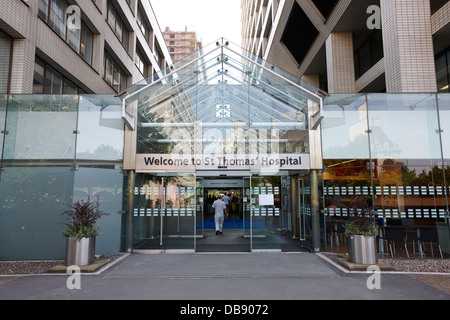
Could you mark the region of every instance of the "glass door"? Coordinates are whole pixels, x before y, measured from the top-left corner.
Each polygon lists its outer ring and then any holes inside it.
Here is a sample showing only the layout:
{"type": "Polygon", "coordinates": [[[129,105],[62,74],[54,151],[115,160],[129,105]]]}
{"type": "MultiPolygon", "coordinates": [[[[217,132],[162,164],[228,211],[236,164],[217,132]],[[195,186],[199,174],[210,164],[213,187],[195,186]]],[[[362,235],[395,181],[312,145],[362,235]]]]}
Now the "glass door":
{"type": "Polygon", "coordinates": [[[243,180],[244,180],[243,187],[244,185],[243,192],[243,237],[249,239],[247,238],[251,238],[251,212],[252,206],[251,185],[251,178],[249,177],[244,177],[243,180]]]}
{"type": "Polygon", "coordinates": [[[134,229],[134,248],[139,250],[168,250],[175,249],[194,250],[194,242],[196,216],[195,212],[196,208],[196,182],[195,175],[191,174],[183,174],[163,177],[152,175],[143,174],[138,176],[136,183],[135,194],[134,229]]]}
{"type": "Polygon", "coordinates": [[[207,209],[208,202],[207,195],[205,195],[204,184],[204,178],[198,177],[196,180],[196,223],[195,221],[196,229],[196,238],[204,238],[205,218],[205,213],[207,209]]]}
{"type": "Polygon", "coordinates": [[[309,183],[309,179],[302,179],[301,177],[298,181],[298,211],[298,221],[300,237],[300,242],[301,240],[303,246],[310,249],[312,248],[312,224],[311,217],[312,219],[311,210],[311,195],[309,183]]]}
{"type": "Polygon", "coordinates": [[[281,250],[281,233],[282,228],[281,217],[281,178],[277,176],[253,176],[251,179],[251,224],[252,246],[252,250],[281,250]]]}

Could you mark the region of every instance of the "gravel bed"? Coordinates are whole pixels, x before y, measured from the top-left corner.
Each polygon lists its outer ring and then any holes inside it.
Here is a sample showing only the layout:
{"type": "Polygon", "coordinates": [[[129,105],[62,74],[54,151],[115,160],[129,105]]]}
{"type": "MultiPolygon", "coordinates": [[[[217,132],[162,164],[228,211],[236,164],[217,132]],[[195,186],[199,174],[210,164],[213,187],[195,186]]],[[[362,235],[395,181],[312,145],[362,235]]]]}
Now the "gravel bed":
{"type": "MultiPolygon", "coordinates": [[[[44,274],[50,269],[64,262],[65,261],[8,261],[4,262],[0,261],[0,275],[19,275],[40,274],[44,274]]],[[[110,255],[105,255],[99,258],[102,259],[107,259],[111,260],[111,262],[123,256],[122,254],[112,254],[110,255]]]]}
{"type": "MultiPolygon", "coordinates": [[[[437,258],[435,259],[420,259],[422,258],[414,259],[383,259],[383,261],[389,264],[396,269],[394,270],[400,272],[423,273],[450,273],[450,259],[445,257],[444,259],[437,258]]],[[[328,253],[323,254],[334,261],[335,261],[338,256],[343,254],[328,253]]]]}
{"type": "Polygon", "coordinates": [[[428,273],[450,273],[450,259],[384,259],[384,261],[394,267],[396,271],[409,272],[413,272],[417,273],[421,272],[428,273]]]}

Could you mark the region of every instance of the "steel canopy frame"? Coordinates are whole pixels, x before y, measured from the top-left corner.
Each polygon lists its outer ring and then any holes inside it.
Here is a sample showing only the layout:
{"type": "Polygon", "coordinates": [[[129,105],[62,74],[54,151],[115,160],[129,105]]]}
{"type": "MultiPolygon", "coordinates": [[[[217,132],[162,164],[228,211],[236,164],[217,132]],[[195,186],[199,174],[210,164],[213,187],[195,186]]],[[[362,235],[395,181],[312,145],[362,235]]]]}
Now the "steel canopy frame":
{"type": "MultiPolygon", "coordinates": [[[[230,42],[223,38],[221,38],[215,43],[217,47],[210,51],[208,51],[193,59],[176,69],[173,66],[169,67],[170,72],[156,81],[144,86],[129,95],[126,90],[117,96],[122,97],[122,118],[128,129],[132,131],[136,130],[137,119],[129,114],[126,109],[127,103],[130,99],[158,84],[162,83],[171,77],[176,77],[177,73],[187,68],[198,61],[200,61],[209,55],[219,50],[221,51],[222,61],[223,66],[223,55],[224,49],[228,50],[250,64],[255,66],[286,82],[290,85],[299,90],[309,99],[318,104],[319,108],[314,114],[310,115],[310,130],[317,130],[324,116],[323,105],[323,97],[319,95],[320,91],[319,89],[316,94],[309,90],[279,74],[270,68],[268,68],[236,51],[229,46],[230,42]]],[[[203,52],[202,48],[198,53],[203,52]]]]}

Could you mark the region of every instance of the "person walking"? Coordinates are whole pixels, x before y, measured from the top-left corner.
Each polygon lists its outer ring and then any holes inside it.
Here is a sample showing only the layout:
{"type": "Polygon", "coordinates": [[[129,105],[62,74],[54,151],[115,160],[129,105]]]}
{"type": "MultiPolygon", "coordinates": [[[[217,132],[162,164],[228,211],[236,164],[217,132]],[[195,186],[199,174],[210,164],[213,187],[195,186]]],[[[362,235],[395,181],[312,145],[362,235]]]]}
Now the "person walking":
{"type": "Polygon", "coordinates": [[[216,235],[221,234],[222,234],[223,230],[223,225],[225,217],[225,214],[228,214],[227,209],[227,207],[225,203],[222,199],[219,199],[214,202],[212,206],[215,210],[215,217],[216,235]]]}

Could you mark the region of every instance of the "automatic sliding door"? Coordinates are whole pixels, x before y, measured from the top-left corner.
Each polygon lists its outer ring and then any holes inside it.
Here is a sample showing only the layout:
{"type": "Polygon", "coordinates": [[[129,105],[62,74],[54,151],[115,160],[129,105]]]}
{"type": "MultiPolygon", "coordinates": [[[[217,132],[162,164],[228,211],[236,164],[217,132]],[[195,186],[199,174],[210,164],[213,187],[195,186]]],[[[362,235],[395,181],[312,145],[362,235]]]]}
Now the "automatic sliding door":
{"type": "Polygon", "coordinates": [[[282,228],[281,223],[281,194],[280,190],[281,184],[281,178],[276,176],[259,177],[255,176],[251,178],[251,224],[252,246],[252,250],[281,250],[281,233],[282,228]]]}
{"type": "Polygon", "coordinates": [[[178,249],[187,250],[194,250],[194,246],[196,198],[196,182],[195,175],[191,174],[184,174],[162,177],[144,174],[138,176],[135,192],[134,233],[134,248],[146,250],[174,250],[178,249]]]}
{"type": "Polygon", "coordinates": [[[165,249],[183,249],[194,250],[195,242],[194,235],[195,231],[196,191],[196,182],[195,175],[190,174],[188,175],[180,175],[165,178],[166,197],[165,202],[166,207],[164,220],[165,224],[164,228],[165,234],[165,249]]]}
{"type": "Polygon", "coordinates": [[[298,202],[299,210],[298,214],[300,235],[300,239],[304,247],[311,249],[312,247],[312,226],[311,203],[311,192],[309,183],[309,179],[298,179],[298,191],[299,189],[298,198],[298,202]]]}

